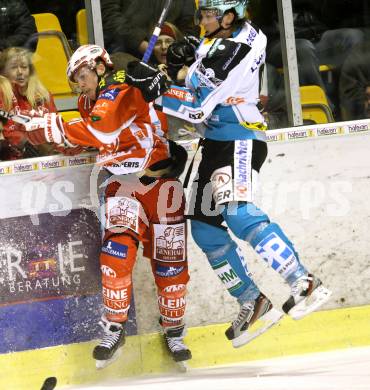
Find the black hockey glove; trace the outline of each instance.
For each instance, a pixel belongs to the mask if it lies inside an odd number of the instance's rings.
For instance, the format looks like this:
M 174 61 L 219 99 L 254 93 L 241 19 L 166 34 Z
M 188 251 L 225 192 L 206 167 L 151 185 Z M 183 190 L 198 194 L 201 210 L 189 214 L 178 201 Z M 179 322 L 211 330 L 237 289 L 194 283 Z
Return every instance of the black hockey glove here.
M 145 101 L 150 102 L 154 100 L 160 96 L 168 90 L 169 84 L 166 76 L 158 70 L 150 66 L 145 63 L 138 61 L 133 61 L 128 64 L 127 68 L 126 79 L 126 83 L 139 89 L 141 92 Z
M 188 158 L 188 154 L 185 148 L 173 141 L 169 140 L 168 139 L 170 150 L 171 158 L 173 162 L 171 172 L 171 177 L 178 178 L 182 174 L 185 169 L 186 163 Z
M 194 52 L 196 51 L 199 46 L 202 40 L 192 35 L 187 35 L 185 36 L 184 37 L 184 41 L 188 43 L 189 45 L 193 47 Z
M 196 38 L 192 36 L 186 36 L 183 41 L 175 42 L 168 47 L 167 54 L 167 62 L 168 72 L 172 80 L 176 80 L 177 72 L 184 66 L 190 66 L 195 60 L 195 53 L 200 41 Z
M 217 39 L 209 50 L 206 57 L 202 61 L 200 69 L 208 79 L 216 85 L 216 86 L 226 79 L 230 71 L 232 70 L 243 60 L 250 50 L 250 47 L 244 43 L 236 42 L 226 39 Z

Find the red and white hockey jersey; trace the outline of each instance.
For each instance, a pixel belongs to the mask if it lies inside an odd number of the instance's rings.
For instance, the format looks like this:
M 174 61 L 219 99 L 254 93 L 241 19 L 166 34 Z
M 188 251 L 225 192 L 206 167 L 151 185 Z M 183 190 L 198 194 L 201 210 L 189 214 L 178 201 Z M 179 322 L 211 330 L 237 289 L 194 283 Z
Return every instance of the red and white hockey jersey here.
M 96 102 L 91 102 L 87 96 L 82 94 L 79 99 L 78 106 L 82 118 L 64 123 L 64 132 L 67 139 L 74 144 L 98 149 L 97 163 L 104 165 L 112 174 L 127 174 L 142 171 L 156 163 L 169 157 L 168 144 L 164 136 L 163 130 L 166 126 L 165 120 L 159 118 L 153 107 L 145 102 L 139 90 L 126 84 L 112 85 L 100 92 Z

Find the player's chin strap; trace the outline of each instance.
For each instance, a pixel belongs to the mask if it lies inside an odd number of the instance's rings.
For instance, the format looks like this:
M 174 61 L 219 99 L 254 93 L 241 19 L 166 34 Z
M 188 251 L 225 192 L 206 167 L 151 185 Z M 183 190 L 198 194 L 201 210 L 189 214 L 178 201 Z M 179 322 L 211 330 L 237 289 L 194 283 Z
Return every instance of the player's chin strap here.
M 233 24 L 228 28 L 224 28 L 222 25 L 222 21 L 225 15 L 225 14 L 220 18 L 218 18 L 219 27 L 213 32 L 206 35 L 205 34 L 205 38 L 210 39 L 211 39 L 216 36 L 219 32 L 224 31 L 230 30 L 231 29 Z

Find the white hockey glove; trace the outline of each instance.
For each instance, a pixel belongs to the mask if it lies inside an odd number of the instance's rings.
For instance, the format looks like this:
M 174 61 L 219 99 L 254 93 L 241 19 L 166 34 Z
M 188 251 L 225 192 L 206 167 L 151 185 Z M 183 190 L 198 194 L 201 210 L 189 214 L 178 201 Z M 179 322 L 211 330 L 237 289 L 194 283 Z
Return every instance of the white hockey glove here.
M 30 143 L 34 145 L 38 145 L 48 143 L 64 144 L 65 140 L 63 122 L 62 118 L 59 114 L 53 113 L 49 113 L 44 115 L 44 117 L 38 118 L 32 118 L 27 122 L 23 124 L 25 128 L 27 133 L 27 137 Z

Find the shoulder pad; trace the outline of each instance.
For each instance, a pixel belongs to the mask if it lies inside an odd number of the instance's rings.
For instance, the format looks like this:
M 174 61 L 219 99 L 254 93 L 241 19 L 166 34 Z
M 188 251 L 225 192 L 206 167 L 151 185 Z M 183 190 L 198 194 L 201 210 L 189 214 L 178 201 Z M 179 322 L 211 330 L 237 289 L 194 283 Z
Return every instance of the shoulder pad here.
M 217 39 L 210 48 L 205 58 L 202 59 L 200 69 L 201 73 L 203 71 L 205 76 L 207 77 L 216 85 L 225 80 L 231 70 L 235 68 L 248 53 L 250 51 L 250 47 L 243 43 L 234 41 L 227 39 Z

